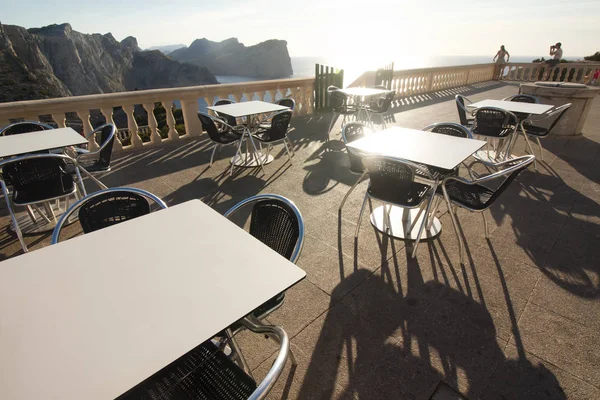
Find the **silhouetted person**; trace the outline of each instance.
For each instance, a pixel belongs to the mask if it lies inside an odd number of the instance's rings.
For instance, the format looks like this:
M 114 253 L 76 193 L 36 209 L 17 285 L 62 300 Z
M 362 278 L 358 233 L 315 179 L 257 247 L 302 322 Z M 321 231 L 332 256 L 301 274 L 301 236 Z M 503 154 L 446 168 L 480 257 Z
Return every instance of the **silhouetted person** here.
M 501 45 L 500 49 L 494 57 L 493 60 L 497 65 L 503 64 L 509 62 L 510 58 L 510 53 L 506 50 L 504 45 Z

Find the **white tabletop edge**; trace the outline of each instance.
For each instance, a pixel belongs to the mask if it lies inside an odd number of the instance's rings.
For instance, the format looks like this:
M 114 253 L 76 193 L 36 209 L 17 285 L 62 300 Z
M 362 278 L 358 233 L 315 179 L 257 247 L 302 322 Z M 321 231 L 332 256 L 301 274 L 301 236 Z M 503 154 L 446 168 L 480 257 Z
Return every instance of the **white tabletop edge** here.
M 136 219 L 0 262 L 0 350 L 4 356 L 0 360 L 0 390 L 11 399 L 46 398 L 50 397 L 68 399 L 100 399 L 117 397 L 272 297 L 284 291 L 306 277 L 305 272 L 198 200 L 193 200 Z M 214 315 L 222 326 L 209 325 L 206 313 L 198 320 L 178 316 L 189 315 L 204 299 L 213 298 L 222 294 L 218 315 Z M 165 237 L 176 232 L 182 236 L 169 241 L 185 247 L 198 241 L 197 246 L 173 253 L 151 241 L 158 226 Z M 241 252 L 239 256 L 223 251 L 209 254 L 205 249 L 218 247 L 217 233 L 228 234 Z M 99 245 L 116 250 L 101 261 L 88 257 L 84 264 L 73 264 L 75 259 Z M 192 234 L 204 222 L 210 227 L 196 237 L 185 237 L 188 229 Z M 99 299 L 96 292 L 110 286 L 110 297 Z M 205 275 L 217 266 L 232 274 Z M 74 314 L 86 321 L 85 327 L 68 319 Z M 210 286 L 201 286 L 202 276 L 211 276 Z M 73 303 L 78 292 L 90 297 Z M 120 331 L 113 329 L 114 323 L 121 320 Z M 144 312 L 159 313 L 155 318 L 145 316 Z M 155 288 L 160 288 L 160 299 L 153 295 Z M 146 247 L 136 252 L 139 243 L 146 243 Z M 38 314 L 37 308 L 54 311 Z M 182 224 L 181 231 L 169 225 Z M 170 339 L 160 347 L 154 342 L 163 343 L 166 337 Z M 169 224 L 170 218 L 176 218 L 175 224 Z M 147 307 L 158 307 L 150 311 L 143 311 Z M 32 378 L 37 385 L 27 385 Z M 145 262 L 150 257 L 155 265 Z M 171 311 L 165 315 L 161 307 Z M 135 329 L 143 331 L 142 335 L 136 334 Z M 122 301 L 124 294 L 130 303 Z M 181 324 L 179 328 L 168 324 Z M 122 250 L 115 246 L 120 242 Z
M 466 105 L 468 107 L 477 109 L 483 107 L 492 107 L 501 108 L 513 112 L 519 112 L 533 114 L 538 115 L 542 114 L 555 107 L 554 105 L 534 103 L 528 103 L 507 101 L 501 100 L 490 99 L 487 99 Z
M 378 155 L 398 158 L 450 170 L 457 166 L 475 152 L 485 145 L 485 141 L 474 139 L 461 138 L 408 128 L 398 127 L 392 127 L 364 137 L 348 144 L 349 147 L 368 155 Z
M 0 137 L 0 158 L 40 151 L 49 150 L 88 143 L 87 139 L 70 127 L 49 130 L 37 131 L 5 136 Z
M 241 117 L 258 114 L 267 113 L 278 111 L 282 111 L 290 109 L 289 107 L 267 102 L 252 100 L 253 101 L 248 101 L 229 104 L 207 107 L 207 109 L 235 117 Z

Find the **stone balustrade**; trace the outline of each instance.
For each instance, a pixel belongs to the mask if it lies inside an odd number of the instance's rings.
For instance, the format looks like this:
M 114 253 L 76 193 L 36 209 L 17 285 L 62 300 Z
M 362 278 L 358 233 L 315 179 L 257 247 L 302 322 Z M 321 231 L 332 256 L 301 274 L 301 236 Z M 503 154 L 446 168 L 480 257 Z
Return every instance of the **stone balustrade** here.
M 68 126 L 70 117 L 77 116 L 81 121 L 83 133 L 87 136 L 93 130 L 90 117 L 93 113 L 104 116 L 106 121 L 114 123 L 113 114 L 120 107 L 126 115 L 126 126 L 117 126 L 122 131 L 130 134 L 119 134 L 114 146 L 116 151 L 131 148 L 138 148 L 163 142 L 177 140 L 181 138 L 199 136 L 203 131 L 200 121 L 197 117 L 200 99 L 211 106 L 216 98 L 229 98 L 236 101 L 247 100 L 274 100 L 281 97 L 291 97 L 296 100 L 296 115 L 305 115 L 313 113 L 314 89 L 314 78 L 302 78 L 247 82 L 231 84 L 207 85 L 187 87 L 123 92 L 4 103 L 0 103 L 0 126 L 4 126 L 15 120 L 36 120 L 53 121 L 60 127 Z M 159 128 L 154 112 L 157 103 L 165 107 L 168 132 L 165 139 L 160 135 Z M 180 132 L 177 128 L 177 122 L 173 113 L 174 103 L 180 106 L 185 132 Z M 145 110 L 147 117 L 147 126 L 139 127 L 134 116 L 136 109 Z M 97 144 L 90 138 L 90 149 L 97 149 Z
M 600 68 L 600 63 L 570 63 L 560 63 L 554 68 L 549 68 L 548 64 L 542 63 L 507 63 L 497 69 L 494 79 L 504 81 L 546 81 L 567 82 L 587 84 L 592 84 L 593 76 L 596 70 Z
M 489 64 L 480 64 L 461 66 L 415 69 L 394 71 L 391 81 L 391 89 L 395 90 L 398 97 L 406 97 L 439 91 L 472 84 L 494 80 L 496 64 Z M 376 74 L 373 70 L 365 73 L 353 82 L 350 86 L 367 87 L 372 86 L 376 84 L 375 79 Z M 388 86 L 388 82 L 382 82 L 383 85 Z

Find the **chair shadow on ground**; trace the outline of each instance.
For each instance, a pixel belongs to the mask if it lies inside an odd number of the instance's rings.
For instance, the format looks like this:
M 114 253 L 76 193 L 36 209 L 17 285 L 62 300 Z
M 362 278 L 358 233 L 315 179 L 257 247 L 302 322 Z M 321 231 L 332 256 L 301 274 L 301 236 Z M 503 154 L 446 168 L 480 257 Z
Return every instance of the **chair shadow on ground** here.
M 492 389 L 492 393 L 510 398 L 537 398 L 544 392 L 554 398 L 562 399 L 566 397 L 555 376 L 542 365 L 535 365 L 525 358 L 523 349 L 517 349 L 517 359 L 507 358 L 496 338 L 496 330 L 491 317 L 484 304 L 476 302 L 466 293 L 434 280 L 424 281 L 417 260 L 408 262 L 405 283 L 398 281 L 397 277 L 403 275 L 392 266 L 380 276 L 372 276 L 368 270 L 358 269 L 345 279 L 365 282 L 343 299 L 340 304 L 332 304 L 325 319 L 300 390 L 299 398 L 361 398 L 378 399 L 401 398 L 428 398 L 441 380 L 464 393 L 469 398 L 477 398 L 485 393 L 490 375 L 496 371 L 503 376 L 502 387 Z M 332 298 L 336 298 L 343 283 L 332 292 Z

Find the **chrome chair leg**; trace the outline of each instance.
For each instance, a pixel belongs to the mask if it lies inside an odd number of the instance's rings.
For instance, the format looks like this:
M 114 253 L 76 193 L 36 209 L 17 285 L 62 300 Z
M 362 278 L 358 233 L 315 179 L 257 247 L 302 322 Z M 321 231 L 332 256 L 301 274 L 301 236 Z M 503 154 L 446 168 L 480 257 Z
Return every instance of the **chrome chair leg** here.
M 285 138 L 288 142 L 293 156 L 295 155 L 295 151 L 294 151 L 292 143 L 290 139 L 286 135 L 286 138 Z
M 415 258 L 419 242 L 420 242 L 422 233 L 425 226 L 428 225 L 428 218 L 432 203 L 434 200 L 437 187 L 437 185 L 435 185 L 432 189 L 432 194 L 429 200 L 427 205 L 423 222 L 422 222 L 418 232 L 416 240 L 414 245 L 412 254 L 412 258 Z
M 331 131 L 337 116 L 337 114 L 335 113 L 333 113 L 329 127 L 327 133 L 327 141 L 331 140 L 330 139 L 330 133 Z
M 540 160 L 543 161 L 544 161 L 543 156 L 543 148 L 541 144 L 540 140 L 537 136 L 536 139 L 536 140 L 539 147 L 540 153 Z
M 286 142 L 284 138 L 283 142 L 285 146 L 287 154 L 288 154 L 288 157 L 291 164 L 291 161 L 292 157 L 289 149 L 288 146 L 287 142 Z
M 349 190 L 346 194 L 339 208 L 339 211 L 341 211 L 346 201 L 350 194 L 356 187 L 365 176 L 367 174 L 367 170 L 366 169 L 363 173 L 357 180 Z
M 435 214 L 436 214 L 442 199 L 438 196 L 439 197 L 434 198 L 435 204 L 431 212 L 431 216 L 428 223 L 427 228 L 428 232 L 430 230 L 433 223 L 436 217 L 435 218 Z
M 523 133 L 523 135 L 525 139 L 526 145 L 531 155 L 535 155 L 533 149 L 526 133 Z M 534 168 L 537 172 L 538 169 L 537 166 L 537 162 L 534 158 Z
M 361 222 L 363 214 L 366 204 L 368 197 L 368 193 L 365 193 L 365 195 L 358 219 L 357 226 L 355 233 L 355 238 L 359 237 L 358 236 L 361 224 Z
M 463 246 L 462 239 L 460 235 L 457 218 L 453 210 L 452 204 L 446 191 L 444 186 L 443 188 L 444 196 L 447 203 L 448 208 L 452 223 L 455 232 L 459 247 L 459 253 L 460 263 L 464 265 L 463 258 Z
M 217 149 L 219 146 L 219 144 L 215 144 L 213 148 L 213 149 L 210 160 L 209 166 L 212 166 L 213 162 L 213 159 Z
M 237 342 L 232 333 L 230 328 L 227 328 L 225 331 L 227 338 L 230 343 L 232 348 L 238 359 L 242 365 L 241 366 L 246 373 L 253 377 L 250 369 Z
M 485 215 L 485 211 L 484 209 L 481 213 L 483 219 L 485 232 L 485 237 L 488 238 L 489 238 L 489 230 L 487 220 Z
M 21 230 L 19 226 L 10 200 L 8 191 L 3 181 L 0 181 L 1 188 L 4 196 L 6 200 L 7 207 L 13 224 L 15 228 L 15 232 L 22 247 L 24 253 L 28 253 L 28 249 L 25 243 Z

